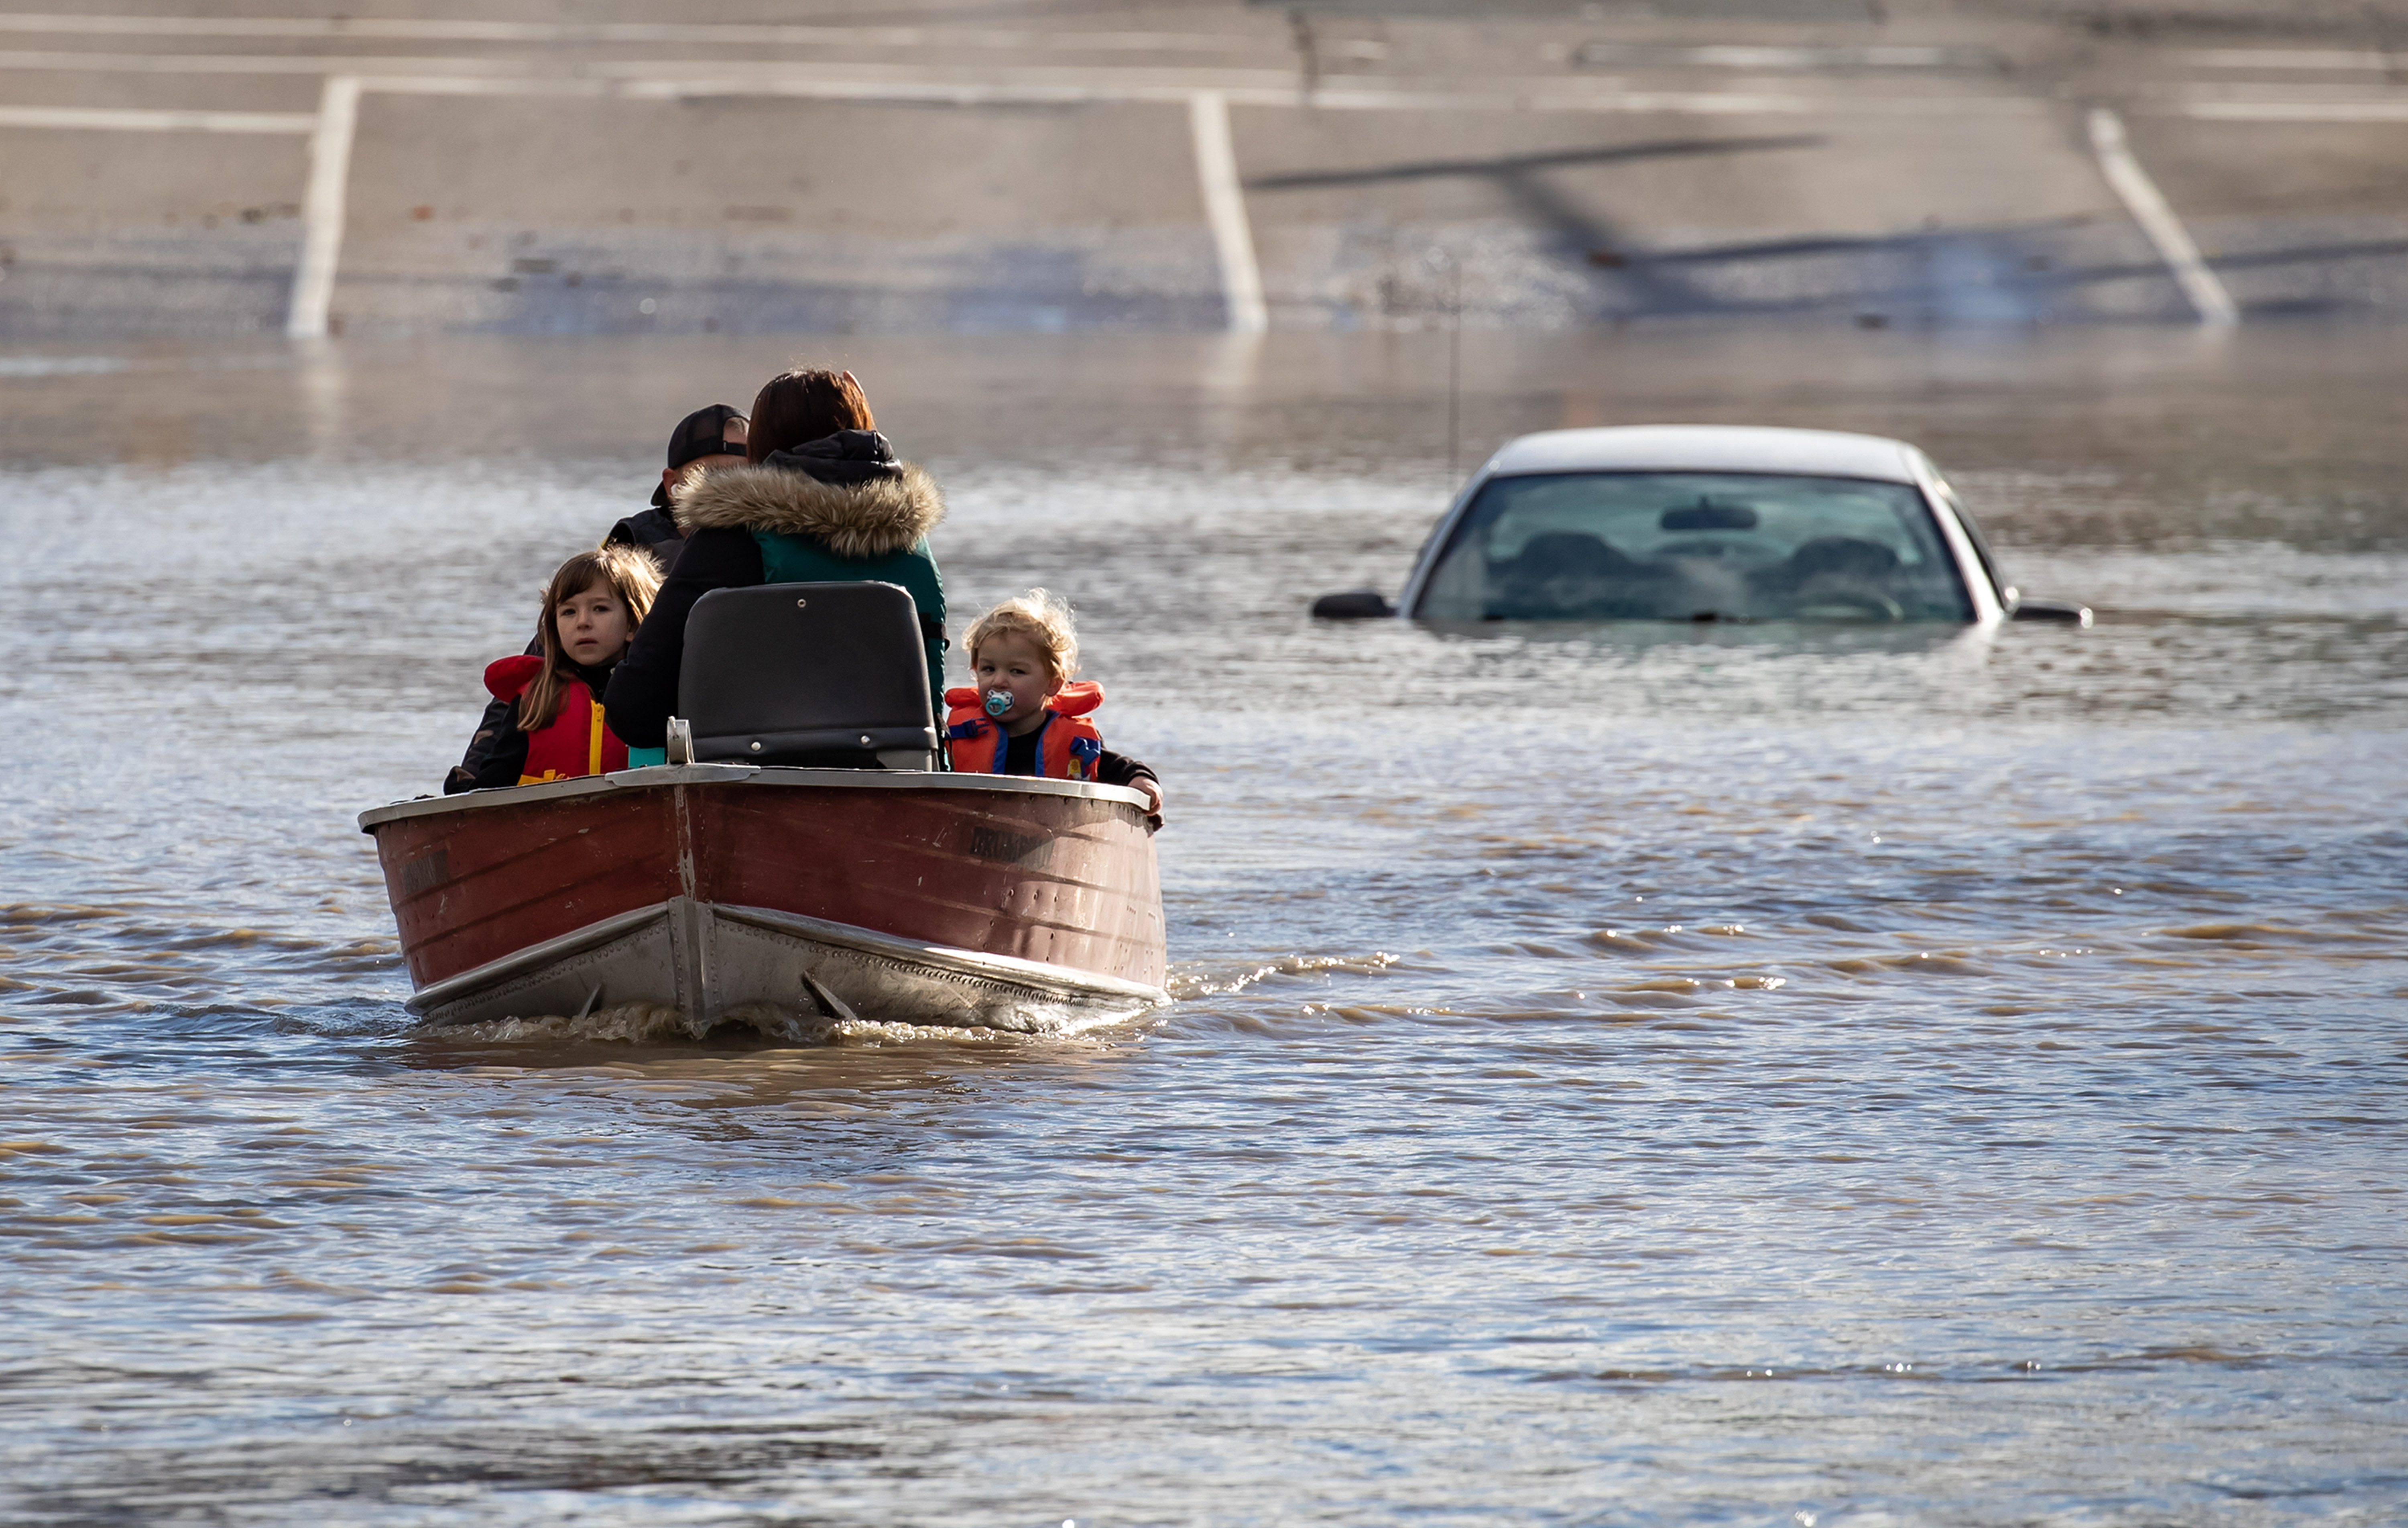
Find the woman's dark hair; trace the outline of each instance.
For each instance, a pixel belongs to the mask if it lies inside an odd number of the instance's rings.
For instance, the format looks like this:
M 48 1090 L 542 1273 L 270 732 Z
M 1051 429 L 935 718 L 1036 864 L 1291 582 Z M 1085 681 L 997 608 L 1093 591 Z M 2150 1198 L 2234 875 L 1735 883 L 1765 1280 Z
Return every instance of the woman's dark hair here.
M 874 430 L 873 416 L 859 383 L 847 372 L 813 368 L 791 370 L 771 379 L 758 393 L 752 406 L 747 454 L 750 463 L 759 464 L 771 454 L 849 429 Z

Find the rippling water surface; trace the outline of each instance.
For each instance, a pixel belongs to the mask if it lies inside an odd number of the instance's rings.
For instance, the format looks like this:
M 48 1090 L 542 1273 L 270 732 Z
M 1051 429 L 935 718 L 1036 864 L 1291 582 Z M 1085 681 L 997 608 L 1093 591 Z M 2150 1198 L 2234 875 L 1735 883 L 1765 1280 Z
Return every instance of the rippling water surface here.
M 2408 1520 L 2408 1264 L 2402 1258 L 2408 911 L 2408 518 L 2395 338 L 2271 332 L 2219 349 L 2157 333 L 1980 341 L 1703 334 L 1468 344 L 1463 465 L 1521 429 L 1670 419 L 1801 424 L 1907 435 L 1942 460 L 2027 589 L 2094 603 L 2100 627 L 1933 634 L 1314 627 L 1311 594 L 1399 576 L 1448 489 L 1443 353 L 1434 338 L 796 342 L 863 374 L 887 429 L 952 489 L 939 552 L 961 611 L 1040 580 L 1079 601 L 1109 737 L 1161 770 L 1175 1005 L 1131 1028 L 1043 1042 L 902 1033 L 848 1046 L 470 1042 L 416 1035 L 361 807 L 434 788 L 478 712 L 481 663 L 518 645 L 548 569 L 642 500 L 666 425 L 713 397 L 739 403 L 789 350 L 747 343 L 503 342 L 24 353 L 0 373 L 0 1516 L 19 1523 L 1054 1522 L 2235 1523 Z

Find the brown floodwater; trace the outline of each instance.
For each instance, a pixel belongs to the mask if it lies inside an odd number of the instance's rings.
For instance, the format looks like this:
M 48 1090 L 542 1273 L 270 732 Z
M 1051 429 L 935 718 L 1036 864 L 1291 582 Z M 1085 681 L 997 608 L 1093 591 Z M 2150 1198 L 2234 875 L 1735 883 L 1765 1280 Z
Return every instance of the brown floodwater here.
M 1469 335 L 1454 473 L 1441 336 L 1123 337 L 50 347 L 0 354 L 0 1517 L 16 1523 L 1589 1522 L 1754 1524 L 2375 1522 L 2408 1519 L 2408 517 L 2399 334 L 2269 329 L 2217 341 L 2169 329 L 1960 337 L 1664 329 L 1564 339 Z M 644 501 L 669 424 L 795 358 L 850 365 L 899 447 L 949 486 L 937 548 L 957 613 L 1039 582 L 1077 601 L 1109 740 L 1157 768 L 1171 797 L 1160 844 L 1177 1002 L 1130 1026 L 1043 1040 L 892 1031 L 811 1049 L 738 1033 L 635 1044 L 574 1030 L 505 1044 L 417 1033 L 361 808 L 435 788 L 478 714 L 482 664 L 519 646 L 549 568 Z M 1512 433 L 1565 425 L 1680 420 L 1839 426 L 1912 438 L 1945 467 L 2024 588 L 2096 607 L 2089 631 L 1315 626 L 1313 593 L 1398 580 L 1458 474 Z

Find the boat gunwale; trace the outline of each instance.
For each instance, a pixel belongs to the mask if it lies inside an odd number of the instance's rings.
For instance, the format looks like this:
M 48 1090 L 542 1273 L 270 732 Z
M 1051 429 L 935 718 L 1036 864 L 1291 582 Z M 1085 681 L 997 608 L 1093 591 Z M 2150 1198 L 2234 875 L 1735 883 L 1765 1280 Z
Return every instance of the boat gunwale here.
M 1143 814 L 1148 798 L 1132 788 L 1079 781 L 934 771 L 808 768 L 713 762 L 686 765 L 651 765 L 601 775 L 401 800 L 362 812 L 358 817 L 360 831 L 373 835 L 378 828 L 398 821 L 504 806 L 570 800 L 619 790 L 718 785 L 850 789 L 904 789 L 978 792 L 1096 800 L 1130 805 Z

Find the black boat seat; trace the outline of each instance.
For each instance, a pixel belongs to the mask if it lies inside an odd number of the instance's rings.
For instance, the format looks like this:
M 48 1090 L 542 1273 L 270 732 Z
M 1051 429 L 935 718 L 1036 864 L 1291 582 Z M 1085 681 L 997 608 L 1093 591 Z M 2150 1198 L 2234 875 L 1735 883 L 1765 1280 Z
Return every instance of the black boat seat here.
M 670 719 L 670 761 L 690 749 L 691 760 L 837 767 L 933 769 L 939 745 L 921 626 L 911 596 L 897 584 L 871 582 L 777 584 L 708 592 L 695 604 L 687 623 L 679 682 L 679 717 Z

